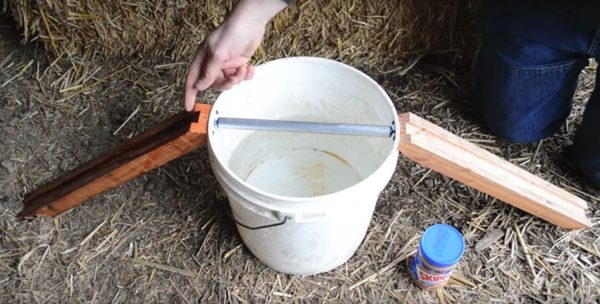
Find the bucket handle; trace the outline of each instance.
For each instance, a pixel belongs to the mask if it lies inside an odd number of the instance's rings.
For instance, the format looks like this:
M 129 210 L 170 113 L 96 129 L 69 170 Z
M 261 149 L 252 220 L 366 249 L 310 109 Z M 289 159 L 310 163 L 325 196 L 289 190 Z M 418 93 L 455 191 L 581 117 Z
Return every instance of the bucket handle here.
M 250 230 L 257 230 L 274 227 L 283 225 L 288 221 L 286 220 L 292 219 L 288 216 L 285 216 L 283 220 L 283 221 L 276 223 L 259 226 L 255 226 L 253 227 L 242 223 L 235 219 L 235 218 L 231 210 L 230 206 L 227 207 L 227 212 L 230 218 L 238 225 Z

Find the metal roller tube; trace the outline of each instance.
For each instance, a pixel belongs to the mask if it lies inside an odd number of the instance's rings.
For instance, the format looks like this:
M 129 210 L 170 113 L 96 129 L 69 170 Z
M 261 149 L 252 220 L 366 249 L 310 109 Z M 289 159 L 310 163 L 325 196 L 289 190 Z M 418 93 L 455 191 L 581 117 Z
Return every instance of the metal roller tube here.
M 306 122 L 302 121 L 272 120 L 258 119 L 236 118 L 221 117 L 216 120 L 216 127 L 224 129 L 237 129 L 254 130 L 273 131 L 290 132 L 313 133 L 344 135 L 369 136 L 374 137 L 391 137 L 396 133 L 393 124 L 388 126 L 380 125 L 343 124 L 335 123 Z

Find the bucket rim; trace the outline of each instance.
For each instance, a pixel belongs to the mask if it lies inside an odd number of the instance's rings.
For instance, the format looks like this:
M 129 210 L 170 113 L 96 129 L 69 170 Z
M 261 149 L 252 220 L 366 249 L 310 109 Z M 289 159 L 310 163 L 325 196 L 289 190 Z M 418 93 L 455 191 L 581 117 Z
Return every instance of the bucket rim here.
M 389 161 L 390 157 L 397 157 L 399 154 L 398 148 L 400 136 L 395 136 L 389 152 L 379 166 L 368 175 L 360 181 L 346 188 L 333 192 L 321 195 L 304 197 L 300 196 L 288 196 L 268 192 L 250 184 L 242 179 L 225 164 L 220 156 L 213 149 L 211 142 L 215 135 L 211 130 L 214 128 L 214 119 L 218 117 L 216 113 L 217 107 L 213 106 L 209 118 L 208 148 L 215 159 L 220 169 L 224 170 L 232 181 L 259 195 L 270 199 L 269 202 L 261 202 L 253 201 L 254 204 L 269 210 L 281 210 L 286 208 L 282 206 L 275 208 L 271 205 L 275 202 L 308 203 L 316 201 L 323 201 L 340 196 L 364 185 L 378 173 L 384 170 L 385 164 Z M 393 114 L 395 126 L 399 125 L 398 113 L 391 99 L 382 86 L 368 75 L 360 70 L 354 67 L 339 61 L 323 57 L 305 56 L 294 56 L 274 59 L 257 65 L 255 73 L 259 73 L 263 67 L 273 64 L 278 64 L 285 61 L 303 61 L 312 63 L 316 62 L 334 65 L 341 68 L 346 69 L 361 76 L 366 81 L 372 84 L 387 103 L 390 110 Z M 215 101 L 215 104 L 219 102 L 220 94 Z

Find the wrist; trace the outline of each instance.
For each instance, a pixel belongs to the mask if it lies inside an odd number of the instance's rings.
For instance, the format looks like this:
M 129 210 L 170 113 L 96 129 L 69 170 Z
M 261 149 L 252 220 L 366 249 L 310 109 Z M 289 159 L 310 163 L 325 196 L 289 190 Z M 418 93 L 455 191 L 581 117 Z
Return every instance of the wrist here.
M 248 22 L 253 25 L 264 26 L 280 11 L 284 9 L 288 4 L 282 0 L 240 0 L 232 13 L 231 17 L 233 21 Z

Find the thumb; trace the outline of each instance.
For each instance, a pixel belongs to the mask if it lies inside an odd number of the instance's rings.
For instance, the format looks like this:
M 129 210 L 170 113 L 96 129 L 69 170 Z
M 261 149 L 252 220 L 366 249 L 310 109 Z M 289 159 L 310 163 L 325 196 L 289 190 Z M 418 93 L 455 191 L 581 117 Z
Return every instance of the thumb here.
M 223 65 L 223 69 L 227 69 L 234 68 L 236 69 L 242 66 L 244 66 L 249 63 L 250 58 L 246 57 L 240 56 L 224 62 Z
M 221 66 L 223 65 L 223 61 L 216 56 L 210 56 L 213 57 L 206 61 L 203 70 L 200 80 L 196 83 L 195 87 L 200 91 L 205 90 L 211 86 L 215 81 L 219 74 L 221 70 Z

